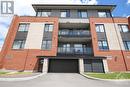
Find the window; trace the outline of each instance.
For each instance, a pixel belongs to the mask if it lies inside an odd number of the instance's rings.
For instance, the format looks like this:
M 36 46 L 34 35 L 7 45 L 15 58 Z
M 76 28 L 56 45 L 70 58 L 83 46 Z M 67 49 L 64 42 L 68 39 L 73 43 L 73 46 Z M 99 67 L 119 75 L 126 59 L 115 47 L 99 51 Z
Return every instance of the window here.
M 88 17 L 87 12 L 88 11 L 78 11 L 78 16 L 81 18 L 87 18 Z
M 124 46 L 126 50 L 130 50 L 130 41 L 123 41 Z
M 49 10 L 47 11 L 39 11 L 37 12 L 37 16 L 41 17 L 39 16 L 48 17 L 51 15 L 51 11 Z
M 16 49 L 23 49 L 25 44 L 25 40 L 15 40 L 13 44 L 13 47 L 11 48 Z
M 100 50 L 108 50 L 109 49 L 108 46 L 107 41 L 98 41 L 98 45 Z
M 61 11 L 61 17 L 70 17 L 70 11 L 68 10 L 65 10 Z
M 47 11 L 46 12 L 42 12 L 41 16 L 42 15 L 44 17 L 49 17 L 51 14 L 51 12 Z
M 42 47 L 41 48 L 46 50 L 50 50 L 52 47 L 52 41 L 50 40 L 43 40 L 42 45 Z
M 101 17 L 107 17 L 106 12 L 98 12 L 98 16 Z
M 37 12 L 37 16 L 41 17 L 39 16 L 41 16 L 41 12 Z
M 96 24 L 96 32 L 105 32 L 104 25 L 102 24 Z
M 118 25 L 120 30 L 120 32 L 129 32 L 128 25 L 122 24 L 123 25 Z
M 20 22 L 18 31 L 23 32 L 24 32 L 28 31 L 29 27 L 29 23 L 21 23 Z
M 53 30 L 53 24 L 45 24 L 45 30 L 43 31 L 48 32 L 52 32 Z
M 98 11 L 98 16 L 101 17 L 110 17 L 111 15 L 110 16 L 110 11 Z

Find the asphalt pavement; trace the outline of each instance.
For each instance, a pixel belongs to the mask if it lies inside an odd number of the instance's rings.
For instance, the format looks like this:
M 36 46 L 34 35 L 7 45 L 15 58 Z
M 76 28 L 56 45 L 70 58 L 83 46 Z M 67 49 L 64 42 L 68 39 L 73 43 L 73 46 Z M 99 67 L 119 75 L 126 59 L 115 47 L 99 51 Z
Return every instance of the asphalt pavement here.
M 23 81 L 5 82 L 1 81 L 0 83 L 0 87 L 130 87 L 130 81 L 118 81 L 120 82 L 116 81 L 117 82 L 113 81 L 102 81 L 89 79 L 79 74 L 75 73 L 50 73 L 46 74 L 42 76 L 31 80 Z

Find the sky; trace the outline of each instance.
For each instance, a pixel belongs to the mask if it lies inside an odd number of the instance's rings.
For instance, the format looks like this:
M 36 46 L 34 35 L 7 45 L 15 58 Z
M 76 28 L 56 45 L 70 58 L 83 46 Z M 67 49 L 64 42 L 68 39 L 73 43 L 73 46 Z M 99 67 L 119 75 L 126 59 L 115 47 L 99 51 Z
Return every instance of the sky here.
M 35 12 L 32 7 L 31 4 L 81 4 L 96 5 L 108 5 L 112 4 L 117 5 L 117 6 L 112 13 L 113 16 L 118 17 L 126 17 L 130 16 L 130 0 L 11 0 L 14 1 L 14 14 L 21 16 L 27 15 L 30 16 L 34 16 L 35 14 Z M 0 14 L 0 51 L 2 47 L 6 36 L 11 22 L 13 16 L 1 16 Z

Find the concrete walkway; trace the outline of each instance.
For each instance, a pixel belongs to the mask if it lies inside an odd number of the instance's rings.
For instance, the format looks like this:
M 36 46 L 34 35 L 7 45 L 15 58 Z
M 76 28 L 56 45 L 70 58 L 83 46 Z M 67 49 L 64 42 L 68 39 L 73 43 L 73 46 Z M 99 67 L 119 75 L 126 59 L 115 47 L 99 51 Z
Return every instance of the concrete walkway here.
M 101 81 L 88 79 L 79 74 L 75 73 L 49 73 L 47 74 L 42 76 L 35 79 L 30 80 L 26 81 L 10 82 L 0 82 L 0 87 L 130 87 L 130 82 L 124 81 L 126 82 L 113 82 Z

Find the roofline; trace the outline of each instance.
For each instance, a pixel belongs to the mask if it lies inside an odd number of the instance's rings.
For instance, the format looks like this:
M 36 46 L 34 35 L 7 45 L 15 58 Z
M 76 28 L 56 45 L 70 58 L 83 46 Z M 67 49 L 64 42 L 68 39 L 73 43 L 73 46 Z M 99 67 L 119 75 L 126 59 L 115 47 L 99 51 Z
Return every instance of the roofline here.
M 116 5 L 91 5 L 81 4 L 83 5 L 79 4 L 32 4 L 32 6 L 109 6 L 116 7 Z
M 111 7 L 110 10 L 113 11 L 115 9 L 116 5 L 112 4 L 114 5 L 92 5 L 80 4 L 32 4 L 32 6 L 36 12 L 36 10 L 35 7 L 40 6 L 84 6 L 91 7 L 95 6 L 100 7 L 104 6 L 105 7 Z

